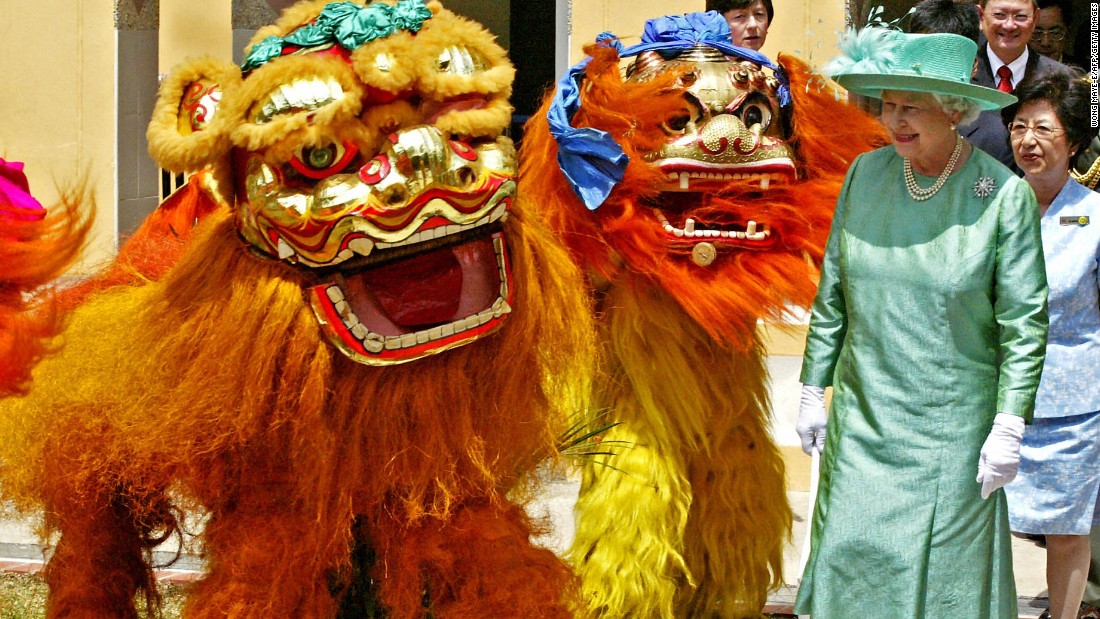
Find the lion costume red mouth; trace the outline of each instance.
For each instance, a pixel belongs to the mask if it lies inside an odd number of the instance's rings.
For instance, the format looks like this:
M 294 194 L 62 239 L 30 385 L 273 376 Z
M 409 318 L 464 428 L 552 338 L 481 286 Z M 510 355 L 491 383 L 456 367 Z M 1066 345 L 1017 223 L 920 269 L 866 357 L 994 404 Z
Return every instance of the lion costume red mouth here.
M 498 230 L 490 235 L 422 251 L 352 273 L 336 273 L 325 282 L 309 289 L 310 302 L 327 336 L 346 355 L 365 364 L 382 365 L 413 360 L 468 343 L 498 328 L 511 310 L 513 289 L 508 253 L 503 233 Z

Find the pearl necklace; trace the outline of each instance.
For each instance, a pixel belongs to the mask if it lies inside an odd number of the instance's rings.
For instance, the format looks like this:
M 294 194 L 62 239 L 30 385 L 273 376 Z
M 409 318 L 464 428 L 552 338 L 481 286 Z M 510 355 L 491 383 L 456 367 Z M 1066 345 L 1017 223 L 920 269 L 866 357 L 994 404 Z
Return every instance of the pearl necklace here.
M 956 145 L 944 169 L 931 187 L 922 189 L 917 183 L 913 171 L 911 162 L 908 158 L 904 158 L 904 177 L 907 189 L 912 199 L 916 201 L 924 201 L 935 195 L 942 187 L 954 169 L 962 150 L 963 138 L 957 134 Z

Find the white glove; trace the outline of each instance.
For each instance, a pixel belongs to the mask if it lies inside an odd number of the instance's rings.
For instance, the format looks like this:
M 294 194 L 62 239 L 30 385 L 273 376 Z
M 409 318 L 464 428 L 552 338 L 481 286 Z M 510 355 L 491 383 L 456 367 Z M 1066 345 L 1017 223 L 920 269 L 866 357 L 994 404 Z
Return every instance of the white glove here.
M 824 388 L 811 385 L 802 385 L 799 414 L 795 429 L 801 440 L 802 448 L 807 455 L 811 455 L 815 446 L 820 453 L 823 449 L 825 444 L 827 418 L 824 400 Z
M 1006 413 L 997 413 L 993 426 L 981 449 L 976 481 L 982 484 L 981 497 L 986 500 L 993 492 L 1011 482 L 1017 475 L 1020 458 L 1020 447 L 1025 427 L 1024 418 Z

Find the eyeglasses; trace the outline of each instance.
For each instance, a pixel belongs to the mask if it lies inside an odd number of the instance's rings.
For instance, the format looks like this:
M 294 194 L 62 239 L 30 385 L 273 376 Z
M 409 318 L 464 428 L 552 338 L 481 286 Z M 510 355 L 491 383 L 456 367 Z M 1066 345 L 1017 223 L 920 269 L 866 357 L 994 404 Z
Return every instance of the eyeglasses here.
M 1060 128 L 1055 128 L 1044 125 L 1036 125 L 1032 126 L 1020 121 L 1013 121 L 1007 125 L 1008 130 L 1012 138 L 1018 139 L 1023 137 L 1029 129 L 1031 130 L 1034 136 L 1039 139 L 1046 140 L 1050 139 L 1056 135 L 1066 131 Z
M 1028 13 L 1019 13 L 1011 15 L 999 11 L 992 13 L 992 19 L 996 22 L 1001 23 L 1012 20 L 1018 25 L 1026 24 L 1032 17 L 1032 15 Z
M 1067 33 L 1065 29 L 1058 27 L 1047 29 L 1038 28 L 1034 29 L 1032 37 L 1037 40 L 1048 37 L 1053 41 L 1061 41 L 1065 39 Z

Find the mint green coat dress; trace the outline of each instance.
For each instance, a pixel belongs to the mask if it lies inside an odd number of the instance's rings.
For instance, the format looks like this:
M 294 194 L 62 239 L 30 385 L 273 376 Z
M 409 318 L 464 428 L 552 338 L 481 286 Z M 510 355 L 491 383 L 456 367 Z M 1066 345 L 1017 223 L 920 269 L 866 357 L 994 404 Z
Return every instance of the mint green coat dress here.
M 860 156 L 851 166 L 837 204 L 811 320 L 801 378 L 804 384 L 834 387 L 812 530 L 812 550 L 796 600 L 796 612 L 818 619 L 888 618 L 893 619 L 1017 619 L 1017 610 L 1005 497 L 1001 490 L 982 501 L 976 477 L 979 452 L 998 411 L 1030 418 L 1043 361 L 1047 327 L 1045 275 L 1037 203 L 1028 184 L 978 148 L 931 200 L 912 201 L 904 184 L 903 161 L 890 146 Z M 935 179 L 917 175 L 919 186 L 929 187 Z

